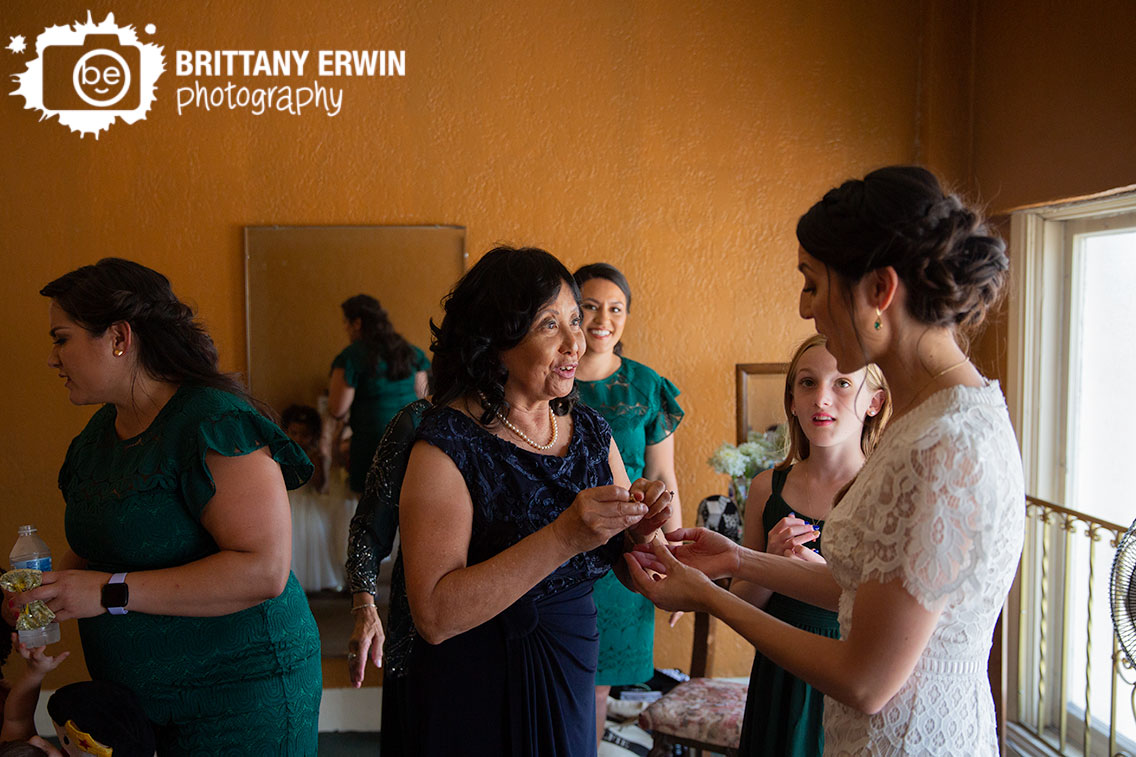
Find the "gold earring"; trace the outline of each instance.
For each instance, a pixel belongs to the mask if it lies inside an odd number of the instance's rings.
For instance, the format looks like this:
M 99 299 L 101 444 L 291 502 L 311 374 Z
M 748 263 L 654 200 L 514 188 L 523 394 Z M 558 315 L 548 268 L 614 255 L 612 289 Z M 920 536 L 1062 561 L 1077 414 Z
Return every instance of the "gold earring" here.
M 115 357 L 120 357 L 124 355 L 125 351 L 125 350 L 121 348 L 117 348 L 113 350 L 113 353 Z
M 877 307 L 876 309 L 877 317 L 874 323 L 874 330 L 879 331 L 882 325 L 881 321 L 882 311 Z

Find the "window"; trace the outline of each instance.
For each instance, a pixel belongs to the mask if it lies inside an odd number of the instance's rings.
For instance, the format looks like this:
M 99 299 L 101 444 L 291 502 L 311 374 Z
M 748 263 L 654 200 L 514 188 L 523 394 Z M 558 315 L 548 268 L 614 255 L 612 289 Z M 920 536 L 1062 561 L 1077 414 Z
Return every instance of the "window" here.
M 1014 596 L 1024 611 L 1010 625 L 1012 683 L 1008 717 L 1057 743 L 1088 746 L 1091 753 L 1109 754 L 1110 740 L 1131 752 L 1136 744 L 1136 727 L 1129 683 L 1114 674 L 1112 628 L 1108 596 L 1113 533 L 1098 522 L 1127 526 L 1136 512 L 1136 495 L 1126 471 L 1136 462 L 1136 439 L 1127 422 L 1136 374 L 1136 195 L 1124 194 L 1090 202 L 1018 211 L 1012 219 L 1014 273 L 1011 309 L 1008 397 L 1022 446 L 1027 493 L 1077 512 L 1075 516 L 1056 512 L 1056 528 L 1031 521 L 1021 581 Z

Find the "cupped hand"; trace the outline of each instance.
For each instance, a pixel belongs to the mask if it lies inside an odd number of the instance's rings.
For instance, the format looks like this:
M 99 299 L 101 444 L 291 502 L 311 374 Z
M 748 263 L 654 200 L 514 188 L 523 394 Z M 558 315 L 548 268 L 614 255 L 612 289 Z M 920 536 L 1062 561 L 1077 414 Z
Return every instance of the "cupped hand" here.
M 818 528 L 793 514 L 781 519 L 768 533 L 766 548 L 766 553 L 782 556 L 795 556 L 796 548 L 815 540 L 820 533 Z
M 35 600 L 43 600 L 55 614 L 57 622 L 71 619 L 93 617 L 107 612 L 101 603 L 101 590 L 112 574 L 97 571 L 85 570 L 63 570 L 61 571 L 47 571 L 42 574 L 42 586 L 17 594 L 15 598 L 17 607 L 22 607 Z
M 662 569 L 652 576 L 644 569 L 638 556 L 640 552 L 626 553 L 625 557 L 632 580 L 637 590 L 661 609 L 674 612 L 685 611 L 704 611 L 706 602 L 713 591 L 718 589 L 702 571 L 684 565 L 678 561 L 667 546 L 656 540 L 649 545 L 657 563 Z
M 648 509 L 647 513 L 642 520 L 629 529 L 634 540 L 640 544 L 650 540 L 655 531 L 664 526 L 670 517 L 671 513 L 671 503 L 675 496 L 673 491 L 668 491 L 664 482 L 639 478 L 630 487 L 631 496 L 647 505 Z
M 552 525 L 561 541 L 571 549 L 573 554 L 589 551 L 603 545 L 615 535 L 639 523 L 648 512 L 648 506 L 633 497 L 627 489 L 613 484 L 583 490 L 578 493 L 570 506 L 559 515 Z
M 738 572 L 740 561 L 740 547 L 722 534 L 703 528 L 683 528 L 664 534 L 669 541 L 682 543 L 669 545 L 668 549 L 678 561 L 703 573 L 713 580 L 733 576 Z M 657 572 L 663 572 L 661 563 L 654 557 L 655 553 L 653 546 L 637 545 L 635 550 L 641 566 Z
M 382 668 L 382 651 L 385 635 L 381 621 L 374 606 L 356 610 L 354 627 L 348 643 L 348 665 L 351 683 L 356 688 L 361 687 L 365 676 L 366 664 L 369 658 L 376 668 Z

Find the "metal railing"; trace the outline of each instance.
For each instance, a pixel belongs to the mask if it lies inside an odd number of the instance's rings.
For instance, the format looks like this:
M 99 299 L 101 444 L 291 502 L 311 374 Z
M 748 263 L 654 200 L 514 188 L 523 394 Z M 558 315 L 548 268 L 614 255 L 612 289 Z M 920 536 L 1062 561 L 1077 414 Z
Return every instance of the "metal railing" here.
M 1017 724 L 1057 753 L 1091 755 L 1096 734 L 1098 755 L 1105 730 L 1108 735 L 1108 755 L 1117 755 L 1123 738 L 1118 732 L 1118 705 L 1124 687 L 1136 718 L 1136 681 L 1131 680 L 1134 665 L 1122 653 L 1107 610 L 1100 619 L 1099 593 L 1102 578 L 1106 587 L 1115 547 L 1128 528 L 1027 495 L 1026 535 L 1020 573 L 1017 661 Z M 1107 725 L 1093 714 L 1094 660 L 1094 646 L 1111 642 L 1111 697 Z M 1083 681 L 1074 681 L 1069 668 L 1075 664 L 1084 668 Z M 1083 713 L 1072 712 L 1069 703 L 1083 695 Z M 1085 618 L 1084 631 L 1073 627 L 1074 614 Z M 1106 540 L 1111 549 L 1099 549 Z M 1073 637 L 1080 643 L 1071 648 Z

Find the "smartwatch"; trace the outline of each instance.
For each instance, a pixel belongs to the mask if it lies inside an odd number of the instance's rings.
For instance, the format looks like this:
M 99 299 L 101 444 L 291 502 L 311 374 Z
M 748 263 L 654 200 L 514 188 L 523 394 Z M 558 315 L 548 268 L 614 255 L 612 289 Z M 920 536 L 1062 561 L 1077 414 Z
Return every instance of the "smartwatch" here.
M 129 590 L 125 580 L 127 573 L 114 573 L 102 588 L 101 593 L 101 604 L 111 615 L 124 615 L 129 612 L 126 608 L 129 598 Z

